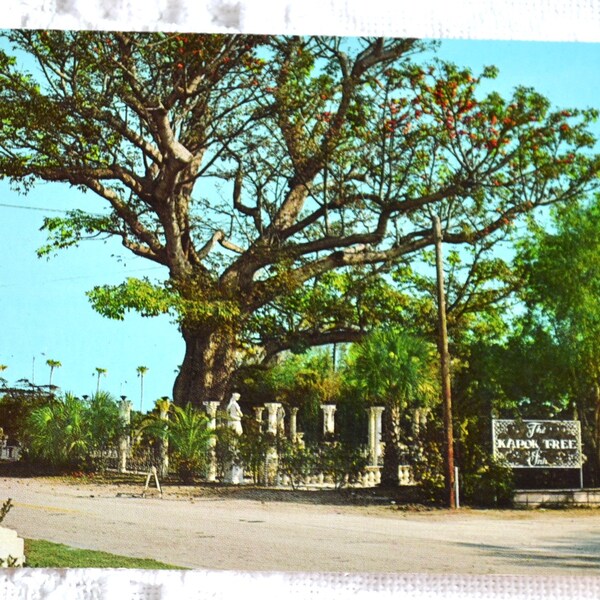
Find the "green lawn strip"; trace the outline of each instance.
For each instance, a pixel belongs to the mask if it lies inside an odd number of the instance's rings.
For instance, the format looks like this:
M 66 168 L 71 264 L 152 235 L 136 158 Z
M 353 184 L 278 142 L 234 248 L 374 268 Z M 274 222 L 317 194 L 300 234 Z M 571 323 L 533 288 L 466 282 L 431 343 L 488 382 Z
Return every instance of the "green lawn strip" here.
M 145 559 L 122 556 L 100 551 L 81 549 L 43 540 L 25 539 L 26 567 L 51 568 L 121 568 L 154 569 L 181 569 L 181 567 L 160 562 L 153 559 Z

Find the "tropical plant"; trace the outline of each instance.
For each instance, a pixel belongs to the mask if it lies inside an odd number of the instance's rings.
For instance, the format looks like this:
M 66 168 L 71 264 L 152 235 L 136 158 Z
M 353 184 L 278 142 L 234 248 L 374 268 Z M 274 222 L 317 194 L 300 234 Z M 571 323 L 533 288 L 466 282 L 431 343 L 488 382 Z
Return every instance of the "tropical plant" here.
M 210 426 L 210 421 L 207 416 L 188 403 L 184 408 L 168 403 L 167 407 L 168 417 L 166 419 L 163 410 L 158 414 L 149 415 L 142 424 L 142 430 L 161 442 L 168 440 L 168 447 L 170 451 L 170 461 L 180 480 L 185 483 L 189 483 L 204 472 L 207 464 L 208 453 L 214 433 Z M 161 401 L 165 403 L 169 401 Z
M 144 376 L 149 371 L 148 367 L 140 365 L 136 369 L 137 375 L 140 379 L 140 412 L 142 412 L 143 401 L 144 389 Z
M 47 404 L 33 410 L 29 417 L 25 433 L 25 446 L 28 456 L 54 468 L 81 468 L 84 464 L 92 442 L 90 433 L 85 423 L 86 409 L 85 403 L 71 393 L 67 393 L 60 397 L 50 399 Z
M 354 345 L 349 351 L 346 377 L 350 384 L 363 393 L 366 403 L 384 405 L 386 409 L 383 414 L 383 429 L 382 434 L 385 447 L 382 483 L 398 484 L 398 468 L 402 454 L 401 445 L 409 441 L 409 427 L 402 427 L 402 417 L 409 415 L 412 409 L 431 407 L 439 398 L 438 379 L 435 360 L 435 347 L 414 335 L 392 328 L 381 328 L 374 331 L 360 343 Z
M 62 365 L 60 361 L 52 359 L 47 359 L 46 362 L 50 369 L 49 384 L 49 390 L 53 389 L 52 388 L 52 379 L 53 373 L 56 368 L 60 368 Z
M 106 459 L 110 449 L 116 448 L 124 429 L 124 425 L 121 420 L 117 401 L 112 395 L 104 391 L 100 391 L 91 397 L 86 404 L 84 417 L 90 440 L 89 449 L 92 464 L 104 468 L 106 464 Z
M 99 367 L 95 368 L 97 379 L 97 384 L 96 393 L 98 394 L 100 390 L 100 377 L 102 376 L 106 376 L 107 372 L 107 369 Z

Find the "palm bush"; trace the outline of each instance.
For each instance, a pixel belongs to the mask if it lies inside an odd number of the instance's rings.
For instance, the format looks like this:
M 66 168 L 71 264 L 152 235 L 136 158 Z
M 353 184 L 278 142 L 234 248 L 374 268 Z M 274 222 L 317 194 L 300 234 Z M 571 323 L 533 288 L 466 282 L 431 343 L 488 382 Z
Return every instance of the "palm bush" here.
M 103 468 L 110 450 L 116 447 L 125 427 L 121 419 L 116 399 L 110 393 L 100 391 L 92 396 L 85 409 L 85 426 L 89 432 L 90 445 L 89 449 L 93 464 Z
M 184 408 L 171 404 L 168 413 L 168 419 L 162 418 L 158 415 L 152 414 L 142 422 L 141 429 L 152 437 L 160 441 L 168 440 L 169 444 L 171 462 L 180 480 L 185 483 L 189 483 L 204 471 L 206 467 L 209 449 L 214 433 L 210 426 L 210 422 L 207 416 L 196 409 L 189 402 Z
M 410 441 L 406 426 L 402 422 L 411 409 L 431 406 L 439 396 L 434 354 L 435 348 L 424 340 L 394 328 L 376 329 L 360 343 L 353 346 L 349 355 L 346 373 L 348 382 L 362 393 L 368 403 L 384 405 L 386 409 L 383 414 L 383 438 L 385 449 L 382 482 L 390 484 L 397 484 L 402 444 Z
M 63 397 L 52 399 L 45 405 L 35 409 L 31 413 L 26 425 L 26 447 L 30 457 L 54 468 L 80 468 L 88 455 L 92 444 L 90 432 L 85 419 L 86 407 L 84 402 L 72 394 L 66 393 Z

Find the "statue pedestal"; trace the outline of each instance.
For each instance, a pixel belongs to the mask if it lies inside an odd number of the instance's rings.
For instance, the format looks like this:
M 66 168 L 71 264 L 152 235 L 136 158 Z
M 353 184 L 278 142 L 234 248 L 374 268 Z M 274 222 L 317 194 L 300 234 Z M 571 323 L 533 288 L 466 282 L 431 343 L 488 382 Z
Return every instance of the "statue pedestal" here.
M 24 548 L 24 539 L 17 537 L 17 532 L 8 528 L 0 527 L 0 559 L 3 567 L 21 566 L 25 563 Z M 13 560 L 15 561 L 13 565 Z

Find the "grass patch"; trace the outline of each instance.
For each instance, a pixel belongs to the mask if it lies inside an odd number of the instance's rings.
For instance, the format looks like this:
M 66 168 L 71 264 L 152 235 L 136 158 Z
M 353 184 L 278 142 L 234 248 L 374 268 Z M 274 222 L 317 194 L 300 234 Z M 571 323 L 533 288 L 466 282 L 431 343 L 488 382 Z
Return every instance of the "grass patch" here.
M 122 556 L 100 551 L 80 549 L 44 540 L 25 539 L 26 567 L 53 568 L 114 568 L 159 569 L 178 569 L 183 568 L 150 559 L 144 559 Z

